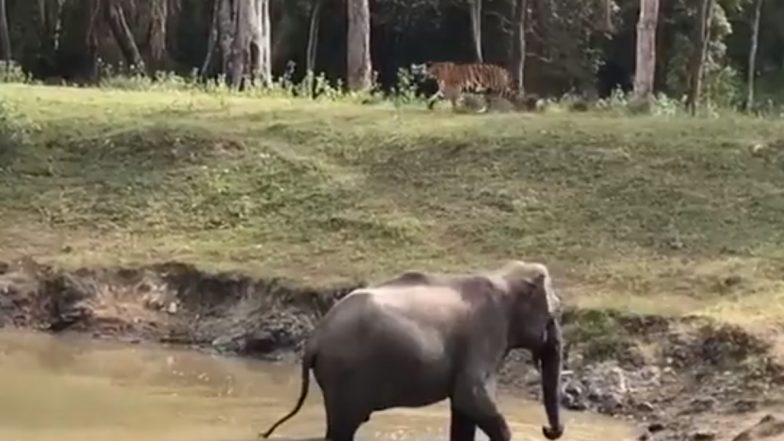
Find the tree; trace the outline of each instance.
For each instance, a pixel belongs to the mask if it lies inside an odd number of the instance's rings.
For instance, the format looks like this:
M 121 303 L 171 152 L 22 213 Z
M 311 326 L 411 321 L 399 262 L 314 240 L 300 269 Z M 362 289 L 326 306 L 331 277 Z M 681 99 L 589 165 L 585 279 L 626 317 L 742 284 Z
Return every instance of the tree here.
M 11 44 L 8 25 L 6 2 L 5 0 L 0 0 L 0 56 L 6 63 L 6 69 L 10 68 L 10 64 L 12 57 L 11 48 Z
M 220 0 L 215 0 L 212 6 L 211 20 L 209 37 L 208 38 L 206 54 L 200 70 L 200 73 L 203 78 L 207 76 L 214 59 L 218 46 L 220 23 L 220 10 L 223 2 Z
M 143 68 L 144 62 L 126 18 L 122 5 L 119 0 L 111 0 L 103 2 L 103 13 L 112 33 L 120 48 L 120 49 L 128 64 L 137 68 Z
M 253 84 L 258 76 L 266 87 L 271 81 L 271 58 L 269 4 L 268 0 L 215 0 L 207 52 L 201 71 L 203 76 L 207 75 L 216 53 L 220 49 L 221 57 L 220 71 L 225 74 L 227 83 L 232 88 L 243 88 L 245 75 L 249 72 Z
M 659 0 L 640 0 L 640 10 L 637 28 L 636 58 L 634 88 L 633 96 L 635 101 L 641 102 L 650 100 L 653 94 L 654 88 L 654 78 L 656 63 L 656 29 L 658 20 L 659 8 Z
M 513 35 L 513 56 L 512 54 L 513 67 L 511 70 L 518 95 L 522 96 L 525 94 L 524 85 L 524 74 L 526 51 L 525 24 L 528 6 L 528 0 L 514 0 Z
M 270 85 L 272 80 L 271 69 L 271 28 L 269 12 L 269 0 L 253 0 L 250 20 L 251 32 L 250 50 L 251 58 L 251 79 L 254 84 L 256 78 L 260 78 L 262 85 L 266 87 Z
M 251 38 L 252 0 L 223 0 L 226 6 L 222 21 L 225 26 L 223 33 L 225 37 L 224 69 L 230 86 L 238 88 L 242 86 L 243 77 L 246 71 L 247 54 L 248 44 Z
M 713 9 L 714 0 L 702 0 L 700 11 L 697 17 L 698 21 L 696 41 L 689 65 L 689 70 L 688 77 L 689 85 L 686 104 L 687 108 L 692 115 L 696 114 L 696 109 L 699 103 L 701 96 L 704 68 L 707 56 L 711 18 Z
M 472 46 L 474 51 L 474 55 L 477 62 L 483 62 L 482 37 L 482 0 L 469 0 L 471 22 L 472 38 Z
M 611 33 L 613 32 L 612 16 L 613 4 L 613 0 L 598 0 L 600 4 L 599 8 L 601 13 L 597 14 L 600 18 L 597 22 L 596 28 L 604 32 Z
M 161 66 L 165 61 L 167 50 L 166 44 L 167 40 L 167 24 L 169 12 L 169 0 L 151 0 L 149 5 L 150 9 L 149 13 L 150 17 L 150 22 L 147 34 L 147 38 L 149 46 L 149 56 L 154 65 Z
M 348 20 L 347 57 L 347 84 L 349 89 L 353 91 L 370 89 L 372 80 L 372 67 L 370 55 L 370 13 L 368 0 L 347 0 Z
M 597 31 L 596 8 L 586 7 L 586 0 L 529 0 L 529 16 L 526 27 L 527 40 L 526 45 L 527 60 L 536 72 L 533 77 L 547 77 L 546 86 L 549 93 L 579 92 L 588 98 L 596 95 L 596 75 L 603 57 L 602 51 L 596 43 L 596 37 L 604 32 Z
M 756 66 L 756 59 L 758 48 L 759 31 L 760 25 L 761 12 L 764 0 L 756 0 L 754 14 L 751 36 L 748 67 L 747 93 L 746 106 L 746 110 L 749 111 L 753 108 L 754 96 L 754 86 Z
M 312 8 L 310 12 L 306 53 L 306 72 L 311 83 L 307 85 L 309 94 L 313 94 L 314 90 L 314 83 L 315 67 L 317 55 L 319 28 L 321 11 L 325 0 L 314 0 Z

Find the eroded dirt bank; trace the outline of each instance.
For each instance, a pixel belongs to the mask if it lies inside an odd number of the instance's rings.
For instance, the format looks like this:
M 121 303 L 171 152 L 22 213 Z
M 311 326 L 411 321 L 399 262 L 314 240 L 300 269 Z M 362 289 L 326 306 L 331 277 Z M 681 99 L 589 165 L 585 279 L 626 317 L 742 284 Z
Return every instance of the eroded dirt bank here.
M 566 310 L 562 316 L 567 343 L 564 382 L 564 406 L 576 410 L 587 410 L 633 419 L 639 423 L 641 440 L 742 440 L 784 438 L 784 424 L 774 413 L 783 406 L 784 368 L 774 362 L 767 342 L 740 329 L 697 318 L 668 319 L 654 316 L 633 316 L 594 310 Z M 134 268 L 85 269 L 68 272 L 26 260 L 0 264 L 0 325 L 36 329 L 48 332 L 85 332 L 98 338 L 169 343 L 229 354 L 295 361 L 300 345 L 323 313 L 340 297 L 359 285 L 320 289 L 299 286 L 293 281 L 280 279 L 258 280 L 236 274 L 208 274 L 186 264 L 167 263 Z M 533 369 L 526 352 L 513 353 L 502 372 L 502 384 L 539 398 L 539 374 Z

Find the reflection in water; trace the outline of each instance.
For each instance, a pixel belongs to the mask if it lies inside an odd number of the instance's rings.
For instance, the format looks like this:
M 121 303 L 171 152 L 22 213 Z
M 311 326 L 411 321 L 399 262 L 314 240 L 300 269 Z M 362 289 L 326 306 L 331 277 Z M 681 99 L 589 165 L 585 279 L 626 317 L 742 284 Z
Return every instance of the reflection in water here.
M 255 441 L 259 432 L 290 410 L 299 392 L 298 368 L 256 361 L 221 357 L 189 351 L 101 342 L 82 338 L 2 331 L 0 339 L 0 440 L 17 441 L 202 441 Z M 372 421 L 361 428 L 357 439 L 402 440 L 442 440 L 447 437 L 448 415 L 446 403 L 420 409 L 399 409 L 373 415 Z M 566 414 L 567 432 L 562 439 L 580 441 L 633 439 L 633 433 L 621 422 L 595 415 Z M 312 387 L 307 403 L 298 415 L 276 431 L 275 438 L 281 440 L 319 440 L 325 430 L 319 387 Z M 537 403 L 502 395 L 500 404 L 516 439 L 543 439 L 539 428 L 545 420 L 543 408 Z M 487 439 L 478 432 L 478 439 Z

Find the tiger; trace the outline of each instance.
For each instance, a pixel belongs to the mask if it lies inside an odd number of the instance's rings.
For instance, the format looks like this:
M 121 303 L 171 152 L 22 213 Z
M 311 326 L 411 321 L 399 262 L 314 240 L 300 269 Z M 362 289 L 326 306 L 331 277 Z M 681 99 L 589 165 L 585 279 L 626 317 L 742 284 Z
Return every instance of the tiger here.
M 457 110 L 457 102 L 464 91 L 483 92 L 486 99 L 491 93 L 508 99 L 515 95 L 515 89 L 509 70 L 497 65 L 484 63 L 427 62 L 422 64 L 413 64 L 411 68 L 412 73 L 417 76 L 433 79 L 438 83 L 438 91 L 427 100 L 427 106 L 431 111 L 437 100 L 445 98 L 450 100 L 453 110 Z M 487 101 L 480 111 L 481 112 L 487 111 Z

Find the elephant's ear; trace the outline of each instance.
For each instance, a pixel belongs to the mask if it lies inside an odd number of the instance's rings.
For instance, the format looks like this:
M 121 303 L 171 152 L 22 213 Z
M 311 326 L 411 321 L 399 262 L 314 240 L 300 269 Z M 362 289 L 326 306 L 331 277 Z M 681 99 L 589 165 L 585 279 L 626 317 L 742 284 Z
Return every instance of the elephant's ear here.
M 545 297 L 547 305 L 548 313 L 554 316 L 560 305 L 560 300 L 552 286 L 552 280 L 547 273 L 540 273 L 535 276 L 532 282 L 536 286 L 537 292 L 543 294 Z

